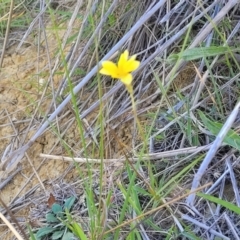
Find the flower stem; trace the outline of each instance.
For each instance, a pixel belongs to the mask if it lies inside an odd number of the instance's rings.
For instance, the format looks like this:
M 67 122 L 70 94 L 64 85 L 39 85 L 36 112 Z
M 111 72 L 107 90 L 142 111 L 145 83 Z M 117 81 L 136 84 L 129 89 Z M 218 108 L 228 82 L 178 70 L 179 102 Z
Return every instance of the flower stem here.
M 137 124 L 140 134 L 141 137 L 144 143 L 144 148 L 147 147 L 147 143 L 145 138 L 144 137 L 144 133 L 141 125 L 137 115 L 137 111 L 135 102 L 133 92 L 133 88 L 131 83 L 130 85 L 126 85 L 126 87 L 130 95 L 132 106 L 134 117 L 135 120 Z

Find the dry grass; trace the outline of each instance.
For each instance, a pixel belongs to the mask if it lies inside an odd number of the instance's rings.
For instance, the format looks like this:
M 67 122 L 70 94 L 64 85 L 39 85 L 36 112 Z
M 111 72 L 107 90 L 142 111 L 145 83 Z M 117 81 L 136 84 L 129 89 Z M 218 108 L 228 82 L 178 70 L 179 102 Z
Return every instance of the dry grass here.
M 5 34 L 1 41 L 3 62 L 0 77 L 2 81 L 1 90 L 0 135 L 2 156 L 0 178 L 1 197 L 22 227 L 27 232 L 26 222 L 30 223 L 34 231 L 46 225 L 45 215 L 50 211 L 49 196 L 53 195 L 56 202 L 63 206 L 65 200 L 73 195 L 77 199 L 70 216 L 81 226 L 88 239 L 239 239 L 240 231 L 239 209 L 240 205 L 239 188 L 239 90 L 239 72 L 240 68 L 239 53 L 239 22 L 240 7 L 238 1 L 182 1 L 177 4 L 173 1 L 90 1 L 79 1 L 57 2 L 45 6 L 40 2 L 24 9 L 26 15 L 30 9 L 35 12 L 24 31 L 12 27 L 9 18 L 9 35 L 17 36 L 14 42 Z M 127 49 L 141 61 L 141 66 L 134 74 L 134 94 L 137 105 L 137 111 L 143 132 L 138 128 L 132 110 L 130 98 L 121 83 L 98 75 L 101 60 L 111 59 L 115 61 L 123 49 Z M 190 61 L 180 57 L 174 62 L 169 61 L 169 57 L 189 49 L 211 46 L 226 46 L 230 51 L 212 56 L 201 56 Z M 0 239 L 15 239 L 2 222 Z M 0 211 L 16 226 L 3 207 Z M 189 194 L 190 189 L 206 194 Z M 12 16 L 16 16 L 20 10 L 13 8 Z

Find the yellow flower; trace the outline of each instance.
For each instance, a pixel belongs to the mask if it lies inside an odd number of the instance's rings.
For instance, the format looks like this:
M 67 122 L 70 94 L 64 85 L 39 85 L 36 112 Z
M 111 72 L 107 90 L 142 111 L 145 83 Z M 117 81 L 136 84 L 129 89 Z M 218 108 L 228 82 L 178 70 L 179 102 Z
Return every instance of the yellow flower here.
M 102 64 L 102 68 L 99 72 L 102 74 L 112 76 L 110 77 L 119 79 L 127 86 L 131 85 L 132 81 L 132 76 L 131 72 L 136 70 L 139 67 L 140 63 L 140 62 L 136 60 L 136 55 L 129 57 L 129 53 L 128 50 L 125 50 L 124 53 L 122 53 L 117 64 L 114 63 L 110 61 L 103 61 Z

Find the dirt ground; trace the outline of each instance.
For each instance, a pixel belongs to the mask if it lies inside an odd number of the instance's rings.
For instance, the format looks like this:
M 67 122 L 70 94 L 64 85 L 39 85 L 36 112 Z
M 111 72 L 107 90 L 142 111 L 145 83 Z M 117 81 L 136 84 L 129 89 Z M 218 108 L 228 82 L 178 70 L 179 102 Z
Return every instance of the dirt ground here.
M 40 50 L 40 54 L 38 56 L 38 49 L 34 44 L 30 45 L 24 45 L 17 54 L 15 51 L 16 46 L 11 47 L 6 53 L 0 75 L 1 82 L 0 91 L 0 151 L 3 158 L 10 152 L 17 149 L 29 140 L 30 136 L 34 134 L 48 109 L 51 102 L 50 93 L 48 89 L 42 100 L 41 97 L 45 87 L 48 73 L 46 66 L 48 66 L 47 53 L 44 48 Z M 48 131 L 36 141 L 20 163 L 17 169 L 21 168 L 18 174 L 14 176 L 10 182 L 0 190 L 2 200 L 9 206 L 20 196 L 23 196 L 26 192 L 37 184 L 46 180 L 52 180 L 61 176 L 66 169 L 71 163 L 63 162 L 52 160 L 43 161 L 39 156 L 40 153 L 62 154 L 64 152 L 57 142 L 57 137 L 52 131 Z M 53 55 L 56 47 L 56 43 L 53 37 L 49 37 L 48 40 L 50 55 Z M 1 168 L 0 175 L 0 183 L 4 182 L 13 172 L 3 171 Z M 54 75 L 52 86 L 56 90 L 61 79 L 61 75 Z M 73 125 L 68 132 L 70 138 L 75 136 L 76 127 Z M 35 115 L 30 126 L 30 123 L 36 107 L 41 99 L 39 110 Z M 3 235 L 0 239 L 11 239 L 9 236 Z M 5 229 L 0 224 L 0 233 L 3 233 Z M 44 189 L 47 195 L 50 192 Z M 67 177 L 71 178 L 71 174 Z

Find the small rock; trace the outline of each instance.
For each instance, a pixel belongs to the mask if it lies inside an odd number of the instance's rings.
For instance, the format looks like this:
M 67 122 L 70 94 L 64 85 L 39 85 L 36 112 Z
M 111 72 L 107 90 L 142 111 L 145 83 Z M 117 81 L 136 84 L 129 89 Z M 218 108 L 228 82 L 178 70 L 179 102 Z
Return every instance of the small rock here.
M 16 122 L 18 119 L 16 117 L 12 117 L 12 122 Z
M 44 85 L 46 81 L 44 80 L 46 79 L 40 78 L 39 81 L 39 85 L 42 86 Z

